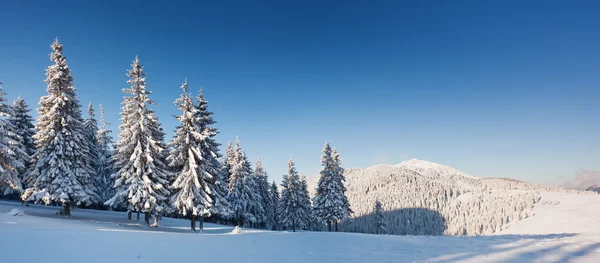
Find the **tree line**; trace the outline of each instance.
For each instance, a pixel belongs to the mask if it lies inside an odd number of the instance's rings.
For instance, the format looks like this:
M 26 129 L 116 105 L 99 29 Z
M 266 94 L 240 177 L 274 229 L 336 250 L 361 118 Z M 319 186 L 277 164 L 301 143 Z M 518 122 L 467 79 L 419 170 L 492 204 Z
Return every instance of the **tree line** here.
M 40 98 L 35 125 L 24 100 L 20 97 L 10 106 L 6 100 L 6 94 L 0 85 L 0 183 L 5 195 L 17 196 L 25 203 L 31 202 L 58 205 L 62 208 L 57 214 L 70 216 L 72 206 L 100 209 L 114 209 L 127 212 L 131 221 L 133 213 L 144 214 L 144 224 L 157 226 L 161 216 L 190 218 L 190 228 L 195 231 L 198 220 L 202 229 L 204 220 L 266 229 L 321 230 L 326 225 L 329 231 L 340 222 L 348 218 L 352 212 L 345 194 L 345 178 L 339 153 L 326 142 L 322 156 L 320 178 L 314 198 L 310 197 L 305 176 L 299 174 L 292 159 L 288 164 L 288 171 L 279 187 L 275 182 L 269 183 L 268 176 L 259 158 L 253 169 L 238 137 L 233 145 L 228 142 L 224 156 L 219 151 L 220 144 L 214 139 L 218 131 L 201 89 L 194 97 L 190 92 L 186 79 L 181 86 L 181 95 L 174 102 L 179 112 L 173 138 L 165 143 L 166 134 L 151 106 L 157 103 L 151 99 L 152 92 L 147 89 L 145 69 L 137 56 L 127 73 L 129 88 L 123 89 L 125 95 L 122 104 L 118 140 L 114 142 L 101 104 L 99 125 L 92 104 L 88 105 L 86 117 L 82 115 L 81 105 L 76 95 L 72 74 L 63 51 L 63 45 L 56 39 L 51 46 L 50 60 L 54 63 L 46 69 L 47 95 Z

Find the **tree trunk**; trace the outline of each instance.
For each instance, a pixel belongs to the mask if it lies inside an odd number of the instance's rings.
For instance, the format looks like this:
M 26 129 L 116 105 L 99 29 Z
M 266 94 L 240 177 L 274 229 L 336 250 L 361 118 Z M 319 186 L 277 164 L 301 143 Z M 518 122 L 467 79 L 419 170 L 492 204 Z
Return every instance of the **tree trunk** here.
M 144 217 L 146 225 L 150 226 L 148 225 L 150 225 L 149 221 L 150 223 L 150 216 L 149 212 L 145 212 L 145 217 Z
M 132 220 L 132 211 L 130 210 L 127 211 L 127 216 L 128 220 Z
M 152 224 L 156 227 L 158 227 L 159 216 L 159 212 L 155 212 L 154 219 L 154 224 Z
M 139 223 L 140 219 L 140 213 L 141 212 L 137 211 L 137 220 Z
M 204 218 L 202 215 L 200 218 L 200 228 L 199 226 L 200 231 L 203 231 L 204 219 Z
M 195 214 L 194 216 L 191 212 L 190 214 L 191 226 L 192 231 L 194 231 L 195 233 L 196 229 L 196 221 Z
M 338 222 L 336 219 L 335 226 L 335 232 L 338 232 Z
M 242 225 L 242 218 L 241 215 L 238 219 L 238 227 L 240 227 L 241 229 Z
M 293 232 L 296 232 L 296 225 L 295 220 L 292 224 Z
M 329 232 L 333 231 L 332 230 L 332 226 L 331 221 L 327 221 L 328 229 Z
M 71 216 L 70 207 L 70 202 L 64 202 L 60 212 L 58 212 L 62 215 L 67 216 Z

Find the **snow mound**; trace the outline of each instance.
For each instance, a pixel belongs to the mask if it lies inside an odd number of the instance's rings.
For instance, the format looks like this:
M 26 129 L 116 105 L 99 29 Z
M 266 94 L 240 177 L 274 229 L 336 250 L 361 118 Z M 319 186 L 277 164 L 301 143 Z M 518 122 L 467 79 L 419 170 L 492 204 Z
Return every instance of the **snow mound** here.
M 11 209 L 11 211 L 7 213 L 7 215 L 14 216 L 24 216 L 25 214 L 23 210 L 17 209 Z
M 232 231 L 231 233 L 234 234 L 239 234 L 243 231 L 242 230 L 239 226 L 236 226 Z

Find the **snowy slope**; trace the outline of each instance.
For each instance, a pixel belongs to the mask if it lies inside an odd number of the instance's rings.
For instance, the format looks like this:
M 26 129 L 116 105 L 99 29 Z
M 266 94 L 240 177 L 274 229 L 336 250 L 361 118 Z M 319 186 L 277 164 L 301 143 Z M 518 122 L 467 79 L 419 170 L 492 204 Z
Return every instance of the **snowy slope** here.
M 318 262 L 441 262 L 600 262 L 600 222 L 585 218 L 600 210 L 600 196 L 554 193 L 544 194 L 542 200 L 559 201 L 559 205 L 549 206 L 538 203 L 534 209 L 535 215 L 513 225 L 500 235 L 471 237 L 433 236 L 388 236 L 348 233 L 302 232 L 295 233 L 245 229 L 241 234 L 231 234 L 232 227 L 211 224 L 207 224 L 205 233 L 190 233 L 187 220 L 165 218 L 159 228 L 140 227 L 135 221 L 126 221 L 125 213 L 74 209 L 71 219 L 52 215 L 58 208 L 37 206 L 21 207 L 19 203 L 0 201 L 0 250 L 3 262 L 173 262 L 200 261 L 225 263 L 232 262 Z M 14 208 L 25 210 L 25 216 L 12 216 L 5 214 Z M 560 229 L 556 224 L 563 224 L 561 217 L 571 221 Z
M 557 233 L 600 234 L 600 195 L 595 194 L 555 192 L 541 192 L 541 199 L 532 210 L 533 216 L 510 224 L 509 223 L 508 228 L 497 234 L 532 234 Z

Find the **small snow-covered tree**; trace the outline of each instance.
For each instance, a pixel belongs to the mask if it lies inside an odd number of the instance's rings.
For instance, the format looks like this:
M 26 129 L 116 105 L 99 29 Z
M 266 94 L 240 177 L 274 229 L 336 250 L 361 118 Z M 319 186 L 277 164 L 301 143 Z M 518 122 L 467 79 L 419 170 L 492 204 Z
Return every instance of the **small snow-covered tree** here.
M 262 202 L 262 207 L 265 212 L 261 215 L 262 227 L 268 229 L 272 229 L 275 223 L 274 220 L 274 206 L 270 191 L 270 186 L 268 180 L 268 176 L 262 165 L 260 158 L 258 158 L 254 173 L 257 181 L 258 193 Z
M 270 187 L 270 191 L 269 192 L 272 205 L 271 210 L 272 210 L 271 214 L 272 218 L 271 220 L 273 224 L 274 225 L 270 229 L 275 230 L 279 229 L 279 224 L 278 207 L 280 199 L 279 191 L 276 183 L 273 181 Z
M 216 175 L 211 174 L 212 170 L 207 170 L 207 163 L 208 159 L 203 155 L 204 151 L 205 141 L 208 137 L 203 134 L 200 125 L 201 120 L 191 97 L 188 93 L 188 85 L 187 80 L 180 86 L 183 91 L 182 95 L 174 102 L 182 113 L 176 117 L 180 123 L 175 132 L 175 138 L 169 143 L 169 147 L 172 149 L 167 159 L 171 168 L 176 173 L 176 178 L 172 188 L 174 194 L 171 199 L 172 206 L 176 209 L 178 213 L 184 216 L 189 214 L 191 222 L 191 229 L 195 232 L 196 216 L 209 216 L 213 202 L 209 183 Z
M 304 225 L 305 229 L 310 230 L 313 223 L 313 213 L 309 194 L 306 179 L 306 177 L 303 173 L 299 180 L 300 185 L 300 189 L 298 194 L 299 198 L 299 206 L 302 223 Z
M 81 116 L 81 107 L 75 93 L 72 76 L 63 53 L 63 45 L 57 40 L 50 46 L 53 50 L 49 58 L 55 63 L 48 67 L 46 72 L 47 94 L 40 99 L 38 111 L 40 115 L 36 122 L 36 133 L 34 137 L 36 148 L 36 152 L 32 158 L 36 161 L 32 168 L 32 175 L 36 180 L 32 187 L 23 193 L 22 198 L 28 200 L 41 198 L 44 202 L 48 204 L 54 201 L 62 202 L 63 207 L 60 213 L 66 215 L 70 215 L 70 207 L 72 203 L 81 204 L 91 204 L 95 198 L 85 188 L 86 183 L 90 181 L 94 172 L 85 160 L 88 155 L 86 147 L 85 134 L 83 128 L 83 120 Z
M 28 158 L 22 138 L 17 133 L 17 127 L 9 119 L 14 116 L 14 113 L 12 107 L 6 103 L 6 94 L 2 88 L 0 85 L 0 186 L 7 186 L 6 194 L 15 191 L 19 192 L 22 191 L 21 179 L 18 173 L 23 170 L 25 166 L 24 163 Z
M 97 132 L 96 138 L 98 143 L 98 162 L 97 171 L 99 194 L 101 203 L 105 202 L 115 194 L 113 187 L 115 181 L 111 179 L 111 175 L 113 172 L 112 150 L 113 140 L 111 135 L 112 131 L 108 126 L 111 125 L 106 121 L 103 106 L 99 104 L 100 114 L 100 126 Z
M 13 102 L 13 114 L 10 118 L 9 121 L 13 126 L 20 141 L 18 144 L 21 148 L 21 151 L 15 152 L 19 155 L 16 159 L 22 160 L 23 166 L 21 169 L 17 169 L 21 183 L 24 189 L 31 186 L 33 182 L 33 178 L 29 177 L 28 171 L 30 166 L 30 161 L 31 157 L 35 152 L 35 145 L 33 137 L 35 133 L 35 128 L 33 124 L 33 119 L 29 114 L 29 108 L 25 101 L 19 95 L 18 99 Z
M 374 213 L 375 215 L 375 224 L 376 234 L 386 234 L 387 232 L 387 224 L 385 219 L 384 210 L 382 204 L 378 199 L 375 203 Z
M 121 205 L 130 210 L 145 212 L 145 223 L 149 225 L 150 213 L 156 213 L 155 221 L 163 210 L 169 195 L 168 186 L 171 176 L 167 168 L 165 157 L 164 133 L 160 127 L 158 120 L 150 106 L 156 103 L 149 98 L 151 92 L 146 89 L 146 77 L 138 57 L 132 63 L 132 69 L 127 72 L 129 79 L 127 83 L 131 86 L 123 91 L 130 96 L 125 96 L 123 104 L 119 138 L 114 156 L 115 168 L 115 195 L 104 204 L 111 206 Z
M 247 177 L 249 177 L 250 173 L 245 155 L 240 145 L 239 138 L 236 138 L 235 148 L 233 150 L 233 157 L 230 161 L 230 174 L 227 199 L 230 205 L 232 212 L 232 217 L 237 220 L 237 224 L 241 227 L 244 221 L 249 219 L 251 204 L 250 205 L 251 191 L 248 187 L 247 182 Z
M 284 178 L 281 185 L 282 189 L 281 197 L 278 208 L 280 223 L 283 227 L 291 227 L 294 233 L 298 227 L 299 228 L 304 227 L 304 222 L 307 215 L 302 207 L 302 199 L 301 201 L 302 193 L 301 194 L 302 188 L 299 176 L 292 159 L 288 163 L 288 174 Z
M 247 224 L 257 228 L 263 221 L 264 217 L 263 199 L 259 193 L 258 177 L 254 174 L 252 169 L 251 164 L 245 152 L 243 152 L 243 157 L 244 163 L 243 167 L 245 176 L 243 182 L 244 180 L 244 186 L 243 191 L 245 191 L 244 195 L 248 197 L 248 206 L 244 218 Z

